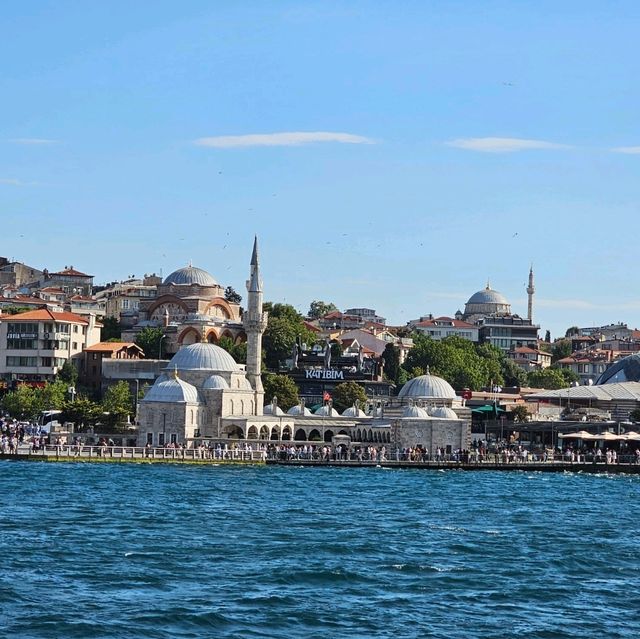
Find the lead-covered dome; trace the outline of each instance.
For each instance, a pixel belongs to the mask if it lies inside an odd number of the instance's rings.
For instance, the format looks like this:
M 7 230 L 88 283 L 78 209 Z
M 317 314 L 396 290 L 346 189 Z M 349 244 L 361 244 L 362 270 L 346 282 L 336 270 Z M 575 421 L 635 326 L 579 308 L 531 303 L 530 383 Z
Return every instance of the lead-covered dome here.
M 314 415 L 317 416 L 340 417 L 339 413 L 332 407 L 328 405 L 323 405 L 315 411 Z
M 201 286 L 217 286 L 218 284 L 211 274 L 202 269 L 190 265 L 179 269 L 172 273 L 164 280 L 163 284 L 167 285 L 171 284 L 176 285 L 188 285 L 195 284 Z
M 147 393 L 142 401 L 147 402 L 187 403 L 199 403 L 200 399 L 196 387 L 176 377 L 169 378 L 165 375 L 161 375 Z
M 409 405 L 404 408 L 402 415 L 403 418 L 412 419 L 428 419 L 429 416 L 426 410 L 422 408 L 415 405 Z
M 454 410 L 448 407 L 441 407 L 435 408 L 430 411 L 430 415 L 435 418 L 442 419 L 459 419 L 458 415 L 456 414 Z
M 229 385 L 225 379 L 221 375 L 214 374 L 207 378 L 202 386 L 203 390 L 229 390 Z
M 182 347 L 172 358 L 167 368 L 169 370 L 177 369 L 180 370 L 206 370 L 231 372 L 240 370 L 238 365 L 228 352 L 214 344 L 208 343 L 196 343 Z
M 621 359 L 614 363 L 605 370 L 596 381 L 596 385 L 625 382 L 640 382 L 640 354 L 634 354 Z
M 415 399 L 420 398 L 427 399 L 456 399 L 457 397 L 454 389 L 447 381 L 439 377 L 430 374 L 426 374 L 414 378 L 410 380 L 403 386 L 398 395 L 399 398 L 411 398 Z
M 289 409 L 287 412 L 288 415 L 297 416 L 311 416 L 312 412 L 307 408 L 298 404 Z
M 367 414 L 363 410 L 356 406 L 352 406 L 344 410 L 342 414 L 343 417 L 358 418 L 368 418 Z
M 486 288 L 473 294 L 469 299 L 465 306 L 465 311 L 464 316 L 478 315 L 507 314 L 511 314 L 511 308 L 510 304 L 504 296 L 500 292 L 491 289 L 488 284 Z

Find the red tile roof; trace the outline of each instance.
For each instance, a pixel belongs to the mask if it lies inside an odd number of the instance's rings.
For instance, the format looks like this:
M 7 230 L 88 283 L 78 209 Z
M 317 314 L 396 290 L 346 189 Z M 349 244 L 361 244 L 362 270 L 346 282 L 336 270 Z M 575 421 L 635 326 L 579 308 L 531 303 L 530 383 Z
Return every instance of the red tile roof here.
M 87 352 L 109 352 L 113 353 L 124 348 L 134 348 L 142 352 L 142 349 L 138 345 L 133 342 L 100 342 L 88 347 L 84 349 Z
M 68 312 L 54 312 L 47 309 L 37 309 L 39 310 L 29 311 L 11 316 L 12 321 L 15 320 L 25 321 L 23 320 L 38 321 L 52 321 L 85 324 L 89 323 L 87 320 L 78 315 Z
M 476 328 L 474 325 L 463 321 L 448 317 L 443 316 L 417 323 L 416 326 L 421 327 L 431 327 L 438 326 L 456 328 Z
M 77 270 L 72 268 L 67 268 L 59 272 L 51 273 L 50 275 L 74 276 L 89 277 L 93 277 Z

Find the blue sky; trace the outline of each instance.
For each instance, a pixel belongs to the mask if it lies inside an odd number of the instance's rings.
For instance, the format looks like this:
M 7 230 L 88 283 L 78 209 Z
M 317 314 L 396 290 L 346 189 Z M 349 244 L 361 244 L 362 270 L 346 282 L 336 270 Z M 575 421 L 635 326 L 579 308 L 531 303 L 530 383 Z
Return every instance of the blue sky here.
M 0 254 L 52 270 L 71 264 L 103 282 L 160 270 L 166 274 L 190 261 L 243 292 L 253 233 L 259 234 L 267 298 L 291 303 L 304 312 L 313 298 L 333 301 L 340 307 L 369 306 L 399 325 L 422 314 L 451 315 L 489 279 L 510 300 L 515 312 L 526 314 L 525 281 L 533 261 L 537 287 L 535 319 L 555 336 L 574 323 L 582 326 L 621 321 L 640 327 L 640 301 L 636 271 L 640 213 L 640 58 L 637 41 L 640 24 L 639 2 L 285 2 L 183 2 L 4 2 L 0 24 L 1 91 L 0 146 Z

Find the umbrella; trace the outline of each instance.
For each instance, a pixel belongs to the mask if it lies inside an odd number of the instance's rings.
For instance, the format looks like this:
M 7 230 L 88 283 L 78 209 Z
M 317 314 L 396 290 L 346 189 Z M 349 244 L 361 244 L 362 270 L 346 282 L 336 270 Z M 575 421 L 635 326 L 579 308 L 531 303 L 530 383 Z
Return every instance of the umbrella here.
M 636 441 L 640 441 L 640 433 L 633 431 L 629 431 L 620 437 L 624 439 L 625 440 Z
M 572 433 L 559 434 L 558 437 L 568 439 L 572 438 L 576 439 L 580 439 L 591 440 L 596 438 L 595 436 L 588 432 L 584 430 Z
M 592 439 L 608 441 L 620 441 L 624 437 L 619 436 L 607 431 L 608 432 L 601 433 L 593 436 Z

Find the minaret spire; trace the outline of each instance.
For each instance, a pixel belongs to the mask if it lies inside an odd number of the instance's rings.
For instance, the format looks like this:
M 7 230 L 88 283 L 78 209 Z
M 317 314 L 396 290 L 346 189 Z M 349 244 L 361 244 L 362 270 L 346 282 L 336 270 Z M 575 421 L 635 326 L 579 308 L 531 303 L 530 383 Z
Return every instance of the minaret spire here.
M 528 286 L 526 290 L 528 295 L 528 312 L 527 316 L 528 320 L 533 321 L 533 297 L 535 292 L 534 279 L 533 269 L 533 265 L 531 263 L 528 282 Z
M 256 415 L 262 415 L 264 392 L 261 377 L 261 363 L 262 337 L 267 325 L 267 314 L 263 312 L 263 284 L 260 274 L 258 246 L 258 240 L 255 236 L 251 260 L 250 277 L 246 284 L 248 293 L 247 302 L 247 309 L 243 314 L 243 323 L 247 337 L 247 345 L 246 376 L 255 392 L 255 399 Z

